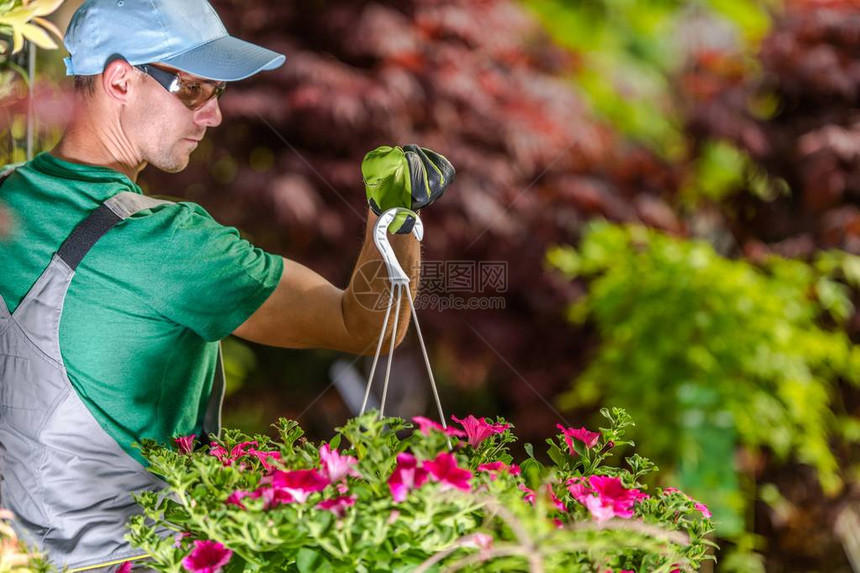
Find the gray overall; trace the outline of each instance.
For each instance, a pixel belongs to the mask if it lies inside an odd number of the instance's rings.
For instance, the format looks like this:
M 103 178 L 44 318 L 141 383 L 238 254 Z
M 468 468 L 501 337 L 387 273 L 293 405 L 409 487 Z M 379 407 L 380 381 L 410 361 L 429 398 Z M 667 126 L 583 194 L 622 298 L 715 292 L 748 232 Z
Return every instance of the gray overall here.
M 138 511 L 131 492 L 160 489 L 167 485 L 130 456 L 103 429 L 78 396 L 67 376 L 59 345 L 59 327 L 65 296 L 79 263 L 94 244 L 115 225 L 139 211 L 168 203 L 130 192 L 121 192 L 104 202 L 72 232 L 12 315 L 0 295 L 0 484 L 0 506 L 10 509 L 16 515 L 16 527 L 24 540 L 38 547 L 53 564 L 73 571 L 108 570 L 116 564 L 143 555 L 124 540 L 127 519 Z M 220 355 L 204 424 L 205 433 L 219 433 L 220 413 L 224 387 L 223 370 Z

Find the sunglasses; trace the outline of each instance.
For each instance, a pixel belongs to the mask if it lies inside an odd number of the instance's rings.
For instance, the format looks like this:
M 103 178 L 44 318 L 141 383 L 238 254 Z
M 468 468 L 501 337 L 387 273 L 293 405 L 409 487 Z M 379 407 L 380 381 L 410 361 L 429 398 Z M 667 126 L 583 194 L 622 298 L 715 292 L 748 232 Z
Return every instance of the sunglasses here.
M 180 73 L 169 72 L 152 64 L 142 64 L 133 66 L 151 77 L 169 92 L 176 96 L 185 106 L 192 110 L 197 110 L 204 106 L 210 99 L 221 97 L 226 87 L 227 82 L 195 79 L 188 78 Z

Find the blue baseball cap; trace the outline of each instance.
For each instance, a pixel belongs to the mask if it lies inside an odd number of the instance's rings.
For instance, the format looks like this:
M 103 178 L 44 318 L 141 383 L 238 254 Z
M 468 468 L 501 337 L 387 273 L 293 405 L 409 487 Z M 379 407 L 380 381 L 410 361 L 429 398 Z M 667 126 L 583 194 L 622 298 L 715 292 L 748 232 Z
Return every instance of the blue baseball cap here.
M 108 63 L 119 56 L 133 65 L 152 63 L 162 63 L 196 76 L 217 81 L 234 81 L 244 79 L 261 71 L 274 69 L 285 63 L 284 55 L 230 36 L 214 9 L 206 0 L 86 0 L 73 16 L 64 37 L 64 44 L 70 55 L 65 60 L 67 75 L 92 75 L 102 73 Z

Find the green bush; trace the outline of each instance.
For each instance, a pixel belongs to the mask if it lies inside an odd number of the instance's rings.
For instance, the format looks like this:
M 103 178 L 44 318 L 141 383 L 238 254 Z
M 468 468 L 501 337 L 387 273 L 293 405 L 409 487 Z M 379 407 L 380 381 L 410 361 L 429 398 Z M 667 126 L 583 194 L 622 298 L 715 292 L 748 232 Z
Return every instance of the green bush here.
M 636 437 L 643 454 L 672 471 L 680 484 L 694 495 L 706 495 L 712 504 L 718 533 L 727 538 L 742 535 L 746 513 L 757 492 L 749 476 L 738 473 L 735 460 L 740 446 L 754 453 L 765 449 L 783 461 L 796 460 L 814 468 L 825 491 L 833 493 L 842 485 L 830 442 L 841 421 L 831 400 L 836 381 L 844 379 L 856 384 L 860 375 L 860 354 L 838 325 L 854 313 L 846 287 L 832 277 L 856 278 L 857 259 L 839 252 L 824 253 L 813 265 L 773 256 L 760 267 L 743 261 L 725 259 L 706 243 L 673 238 L 645 228 L 598 223 L 590 226 L 579 249 L 561 246 L 548 252 L 549 263 L 570 278 L 588 278 L 590 292 L 569 307 L 569 319 L 575 323 L 592 322 L 602 340 L 589 364 L 562 401 L 566 408 L 590 406 L 604 401 L 620 405 L 639 421 Z

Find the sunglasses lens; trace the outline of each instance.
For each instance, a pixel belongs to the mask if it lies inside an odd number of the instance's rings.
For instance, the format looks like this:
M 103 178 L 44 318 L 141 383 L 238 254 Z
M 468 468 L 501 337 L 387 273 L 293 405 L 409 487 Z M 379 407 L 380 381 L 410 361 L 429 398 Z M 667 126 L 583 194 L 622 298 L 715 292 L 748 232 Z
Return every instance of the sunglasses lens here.
M 181 80 L 176 95 L 186 106 L 192 109 L 198 108 L 214 97 L 220 96 L 224 89 L 224 83 L 220 82 L 205 82 Z

